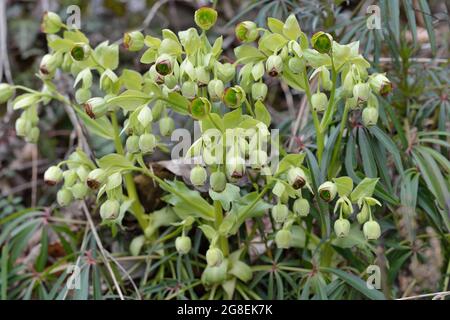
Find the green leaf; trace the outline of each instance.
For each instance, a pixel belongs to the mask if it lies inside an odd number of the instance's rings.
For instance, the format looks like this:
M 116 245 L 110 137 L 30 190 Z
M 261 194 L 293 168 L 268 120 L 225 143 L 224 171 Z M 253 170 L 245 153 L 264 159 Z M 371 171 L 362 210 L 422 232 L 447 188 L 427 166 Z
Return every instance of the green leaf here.
M 39 94 L 31 93 L 25 93 L 15 98 L 13 102 L 13 109 L 16 110 L 28 107 L 41 101 L 41 97 Z
M 433 54 L 436 54 L 436 40 L 433 26 L 431 10 L 427 2 L 427 0 L 419 0 L 419 4 L 423 19 L 424 19 L 426 29 L 428 33 L 429 38 L 431 47 Z
M 259 43 L 259 49 L 264 51 L 268 51 L 272 53 L 276 53 L 288 43 L 288 39 L 281 35 L 276 33 L 272 33 L 274 34 L 267 34 L 261 38 L 260 42 Z
M 238 127 L 242 120 L 242 110 L 240 107 L 230 112 L 227 112 L 223 117 L 223 122 L 225 129 L 232 129 Z
M 73 47 L 75 43 L 71 40 L 67 39 L 63 39 L 59 37 L 55 38 L 57 39 L 48 42 L 48 46 L 52 49 L 56 51 L 65 52 L 69 52 Z
M 262 122 L 268 126 L 270 125 L 271 121 L 271 116 L 269 112 L 263 103 L 259 100 L 255 103 L 254 107 L 255 107 L 254 113 L 255 112 L 256 119 Z
M 294 41 L 298 39 L 302 33 L 298 22 L 296 18 L 295 14 L 291 14 L 286 20 L 283 27 L 283 34 L 289 39 Z
M 140 62 L 144 64 L 151 64 L 155 62 L 158 55 L 158 51 L 157 50 L 153 48 L 148 48 L 143 54 L 140 59 Z
M 262 60 L 265 58 L 265 55 L 259 50 L 255 47 L 248 45 L 242 45 L 234 49 L 234 53 L 237 58 L 241 63 L 245 64 Z
M 359 199 L 366 197 L 371 197 L 373 194 L 375 190 L 376 185 L 379 179 L 380 178 L 364 178 L 355 188 L 351 194 L 350 197 L 352 201 L 352 202 L 356 203 Z
M 127 90 L 118 96 L 111 98 L 107 100 L 107 104 L 111 106 L 118 106 L 124 109 L 124 110 L 131 111 L 138 107 L 149 103 L 153 98 L 147 94 L 137 90 Z
M 302 164 L 305 157 L 305 153 L 301 153 L 297 154 L 289 154 L 284 157 L 283 158 L 280 162 L 277 171 L 277 175 L 278 175 L 284 172 L 290 168 L 291 166 L 296 167 L 300 167 Z
M 74 108 L 78 115 L 89 130 L 88 131 L 100 137 L 110 140 L 114 140 L 114 133 L 112 125 L 108 118 L 105 116 L 95 119 L 90 118 L 87 114 L 78 107 L 74 107 Z
M 353 188 L 353 181 L 350 177 L 344 176 L 343 177 L 335 178 L 333 180 L 335 183 L 337 187 L 338 193 L 340 197 L 347 196 L 350 194 Z
M 218 234 L 216 230 L 209 225 L 203 224 L 204 225 L 200 225 L 199 227 L 202 231 L 207 239 L 211 242 L 214 239 L 218 237 Z
M 210 198 L 216 201 L 220 201 L 220 202 L 222 206 L 225 211 L 229 211 L 232 202 L 240 198 L 240 189 L 238 186 L 228 183 L 227 182 L 225 189 L 221 192 L 216 192 L 211 189 L 209 191 Z
M 267 25 L 270 31 L 271 31 L 274 33 L 283 34 L 284 23 L 276 18 L 270 17 L 267 20 Z
M 119 154 L 109 154 L 105 156 L 98 160 L 98 163 L 100 167 L 106 170 L 130 170 L 134 168 L 134 167 L 133 163 L 124 156 Z
M 141 74 L 140 73 L 130 69 L 124 69 L 121 76 L 120 75 L 120 80 L 121 80 L 126 89 L 133 90 L 141 90 L 143 82 L 143 79 Z
M 374 300 L 384 300 L 386 299 L 383 293 L 377 290 L 368 288 L 366 282 L 360 278 L 354 275 L 338 269 L 334 268 L 321 268 L 322 271 L 333 273 L 352 287 L 364 295 L 368 298 Z
M 184 219 L 188 216 L 193 215 L 191 216 L 202 218 L 210 221 L 214 221 L 215 215 L 214 207 L 207 202 L 200 194 L 199 192 L 188 188 L 185 184 L 179 181 L 165 181 L 164 184 L 160 184 L 160 187 L 170 193 L 162 198 L 163 200 L 172 205 L 176 214 L 180 216 L 181 219 Z
M 36 261 L 35 267 L 37 272 L 42 272 L 44 269 L 46 265 L 48 256 L 48 228 L 45 224 L 42 229 L 40 245 L 41 245 L 40 253 Z

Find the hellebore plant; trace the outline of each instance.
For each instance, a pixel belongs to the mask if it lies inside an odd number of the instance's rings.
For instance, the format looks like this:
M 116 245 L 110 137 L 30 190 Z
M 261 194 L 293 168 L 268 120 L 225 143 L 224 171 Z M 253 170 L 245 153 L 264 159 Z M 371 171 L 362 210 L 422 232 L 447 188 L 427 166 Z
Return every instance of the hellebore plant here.
M 211 41 L 206 32 L 213 27 L 217 19 L 217 12 L 210 8 L 201 8 L 194 13 L 197 27 L 176 33 L 166 29 L 162 30 L 162 38 L 144 35 L 137 30 L 124 34 L 123 44 L 126 49 L 140 54 L 140 62 L 149 66 L 144 74 L 128 69 L 119 69 L 119 45 L 103 42 L 93 49 L 83 32 L 69 29 L 56 14 L 48 12 L 44 17 L 41 30 L 46 33 L 50 52 L 43 57 L 38 74 L 43 83 L 42 90 L 36 91 L 25 87 L 0 84 L 0 103 L 12 99 L 16 91 L 24 91 L 13 100 L 13 109 L 22 112 L 16 123 L 16 134 L 35 144 L 39 138 L 39 108 L 54 100 L 71 107 L 90 132 L 107 139 L 114 144 L 116 152 L 97 159 L 90 158 L 81 148 L 45 172 L 44 181 L 50 185 L 61 185 L 56 199 L 60 206 L 66 206 L 75 200 L 96 197 L 102 222 L 117 232 L 126 213 L 134 215 L 143 233 L 131 241 L 130 252 L 136 255 L 154 241 L 171 242 L 179 255 L 188 255 L 193 245 L 189 233 L 192 228 L 200 228 L 208 242 L 202 279 L 205 286 L 223 285 L 225 291 L 230 289 L 230 281 L 250 281 L 253 271 L 244 259 L 247 254 L 246 246 L 232 247 L 246 220 L 271 216 L 271 241 L 267 245 L 285 249 L 304 245 L 305 230 L 313 234 L 312 226 L 318 225 L 324 238 L 346 238 L 352 230 L 352 220 L 358 221 L 367 240 L 380 238 L 381 230 L 374 216 L 374 206 L 381 205 L 373 196 L 377 179 L 363 177 L 355 187 L 352 178 L 337 175 L 340 171 L 338 158 L 344 132 L 350 112 L 362 109 L 361 121 L 364 126 L 375 126 L 378 118 L 378 96 L 390 92 L 390 81 L 382 74 L 368 74 L 369 63 L 358 53 L 358 42 L 342 45 L 333 40 L 330 34 L 318 32 L 309 39 L 302 31 L 294 15 L 289 16 L 285 22 L 272 18 L 268 19 L 268 31 L 249 21 L 241 22 L 235 27 L 236 38 L 243 43 L 234 50 L 237 60 L 230 64 L 222 55 L 222 36 Z M 304 164 L 307 153 L 287 154 L 278 142 L 279 137 L 270 133 L 271 117 L 264 103 L 269 89 L 264 79 L 275 77 L 307 96 L 316 136 L 316 158 L 312 153 Z M 168 109 L 199 121 L 202 135 L 188 150 L 185 160 L 193 163 L 189 182 L 161 179 L 145 161 L 157 149 L 166 150 L 160 136 L 170 136 L 175 126 Z M 147 175 L 168 193 L 162 198 L 168 205 L 157 213 L 146 213 L 139 199 L 133 177 L 136 173 Z M 54 78 L 61 70 L 74 76 L 75 100 L 71 101 L 60 93 Z M 332 154 L 324 154 L 324 148 L 331 125 L 338 113 L 342 115 Z M 324 181 L 318 167 L 325 157 L 331 158 L 325 174 L 330 181 Z M 158 228 L 176 226 L 175 232 L 158 240 Z M 93 96 L 94 74 L 98 75 L 102 96 Z M 335 218 L 333 235 L 329 209 L 334 207 Z M 314 93 L 311 87 L 313 80 L 318 84 Z M 119 123 L 119 115 L 124 117 L 124 123 Z M 338 110 L 339 101 L 344 108 Z

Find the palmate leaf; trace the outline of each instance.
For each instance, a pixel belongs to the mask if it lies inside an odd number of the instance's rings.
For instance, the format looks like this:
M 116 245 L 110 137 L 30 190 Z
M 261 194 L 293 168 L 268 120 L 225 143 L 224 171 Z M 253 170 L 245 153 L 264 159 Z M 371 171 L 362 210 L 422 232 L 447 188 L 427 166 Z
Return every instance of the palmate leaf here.
M 207 202 L 200 194 L 199 192 L 188 188 L 185 184 L 177 180 L 173 181 L 164 181 L 167 183 L 160 186 L 169 193 L 162 199 L 173 206 L 175 211 L 180 216 L 181 220 L 190 215 L 212 221 L 214 220 L 214 207 Z

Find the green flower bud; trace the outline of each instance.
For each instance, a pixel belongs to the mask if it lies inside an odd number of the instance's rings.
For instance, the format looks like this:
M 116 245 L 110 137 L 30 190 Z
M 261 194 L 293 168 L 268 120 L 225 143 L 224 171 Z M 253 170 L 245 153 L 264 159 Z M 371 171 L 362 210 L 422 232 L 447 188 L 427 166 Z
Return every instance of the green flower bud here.
M 194 19 L 197 26 L 204 30 L 209 30 L 216 23 L 217 17 L 218 16 L 217 11 L 212 8 L 207 7 L 203 7 L 195 11 Z
M 227 181 L 224 173 L 219 171 L 215 171 L 217 172 L 213 172 L 210 177 L 210 184 L 213 191 L 218 192 L 223 192 L 221 191 L 225 190 Z
M 37 127 L 32 127 L 30 131 L 29 132 L 26 137 L 26 141 L 30 143 L 36 144 L 38 141 L 40 133 L 40 129 Z
M 381 233 L 381 229 L 379 224 L 375 221 L 374 220 L 370 220 L 366 222 L 365 222 L 363 226 L 363 232 L 367 240 L 376 240 L 380 237 Z
M 234 78 L 235 74 L 236 71 L 234 66 L 232 64 L 228 63 L 222 64 L 218 62 L 216 64 L 217 77 L 225 83 L 229 82 L 230 81 Z
M 221 100 L 222 97 L 224 92 L 224 85 L 222 81 L 218 79 L 213 79 L 215 80 L 211 80 L 208 84 L 208 94 L 212 101 L 217 101 Z
M 258 100 L 264 101 L 267 95 L 268 89 L 268 88 L 266 84 L 261 82 L 258 82 L 253 84 L 251 89 L 252 97 L 255 101 Z
M 305 60 L 297 57 L 293 57 L 289 59 L 288 64 L 290 71 L 295 74 L 298 74 L 304 71 L 306 66 Z
M 82 165 L 80 167 L 79 165 L 77 169 L 76 167 L 76 173 L 78 177 L 79 180 L 83 182 L 86 182 L 88 174 L 89 174 L 89 170 L 86 166 Z
M 200 97 L 193 99 L 189 107 L 189 112 L 190 110 L 191 115 L 194 119 L 201 120 L 207 117 L 211 110 L 211 104 L 207 98 L 201 97 Z
M 75 44 L 73 48 L 71 49 L 70 53 L 72 57 L 75 61 L 83 61 L 87 59 L 90 55 L 90 47 L 86 44 L 80 43 L 82 44 Z
M 269 56 L 266 62 L 266 69 L 268 73 L 271 77 L 275 77 L 279 75 L 282 72 L 283 68 L 283 63 L 282 58 L 278 55 L 272 55 L 270 56 Z
M 83 104 L 87 102 L 91 97 L 91 91 L 88 89 L 81 88 L 76 91 L 75 96 L 76 102 L 79 104 Z
M 70 53 L 65 53 L 63 57 L 63 61 L 61 65 L 61 69 L 65 72 L 70 72 L 72 67 L 73 61 L 72 57 L 71 57 Z
M 212 267 L 207 267 L 204 271 L 201 277 L 201 279 L 202 283 L 208 286 L 210 285 L 219 284 L 223 283 L 226 279 L 227 275 L 227 265 L 226 261 L 225 261 L 218 266 Z
M 316 93 L 311 96 L 311 102 L 313 110 L 317 112 L 322 112 L 326 110 L 328 103 L 328 99 L 326 94 L 321 92 L 317 93 Z
M 14 87 L 6 83 L 0 83 L 0 104 L 7 102 L 14 94 L 15 92 Z
M 144 106 L 138 114 L 137 118 L 140 123 L 143 127 L 146 127 L 152 122 L 153 118 L 152 111 L 148 106 Z
M 145 237 L 143 234 L 132 239 L 131 243 L 130 244 L 130 248 L 129 250 L 132 256 L 138 256 L 141 251 L 142 248 L 145 243 Z
M 118 81 L 119 79 L 116 74 L 112 71 L 108 69 L 108 70 L 104 71 L 101 76 L 100 79 L 100 87 L 104 92 L 111 93 L 117 92 L 119 88 L 120 83 Z
M 107 177 L 106 188 L 106 190 L 112 190 L 121 186 L 123 180 L 122 175 L 120 172 L 115 172 Z
M 289 212 L 289 210 L 287 206 L 283 204 L 278 204 L 274 206 L 273 206 L 271 210 L 271 213 L 273 218 L 275 222 L 280 224 L 285 222 L 288 216 Z
M 235 86 L 226 89 L 223 96 L 223 101 L 226 106 L 233 109 L 238 108 L 245 100 L 245 91 L 239 86 Z
M 91 171 L 90 171 L 87 177 L 86 182 L 87 186 L 92 189 L 97 189 L 105 182 L 106 178 L 106 171 L 100 168 L 97 168 Z
M 196 71 L 196 78 L 199 86 L 202 87 L 206 86 L 209 83 L 210 79 L 210 75 L 209 71 L 207 71 L 205 67 L 200 66 L 195 69 Z
M 167 87 L 168 88 L 172 90 L 176 90 L 180 89 L 175 87 L 178 85 L 178 81 L 176 76 L 173 73 L 166 76 L 164 76 L 164 83 Z
M 369 107 L 365 107 L 362 113 L 362 121 L 364 125 L 364 126 L 368 127 L 376 125 L 378 118 L 378 110 L 375 108 Z
M 198 92 L 198 86 L 196 82 L 192 81 L 187 81 L 182 84 L 181 91 L 182 95 L 188 99 L 194 99 L 196 96 Z
M 290 247 L 292 239 L 292 235 L 290 231 L 285 229 L 282 229 L 278 231 L 275 236 L 275 242 L 278 248 L 282 249 L 286 249 Z
M 354 97 L 349 97 L 351 98 L 347 98 L 345 103 L 346 103 L 347 107 L 348 105 L 349 110 L 356 110 L 358 107 L 357 99 Z
M 41 61 L 39 69 L 41 76 L 46 79 L 51 78 L 54 74 L 59 65 L 60 65 L 58 57 L 56 54 L 45 54 L 41 60 Z
M 191 239 L 189 237 L 185 236 L 178 236 L 175 241 L 175 245 L 177 252 L 181 255 L 188 254 L 191 249 L 192 245 Z
M 305 199 L 304 198 L 300 198 L 294 201 L 293 208 L 294 213 L 298 214 L 301 217 L 307 217 L 310 211 L 310 206 L 309 202 Z
M 167 54 L 163 54 L 157 58 L 155 65 L 156 70 L 160 75 L 165 76 L 172 73 L 173 70 L 174 58 Z
M 343 93 L 344 93 L 346 97 L 348 97 L 352 95 L 354 86 L 355 86 L 355 82 L 351 70 L 346 73 L 344 78 L 343 79 L 343 85 L 342 83 Z
M 259 34 L 256 23 L 255 23 L 251 21 L 245 21 L 238 24 L 235 29 L 235 34 L 238 40 L 242 42 L 252 42 L 256 40 L 258 38 Z
M 15 123 L 15 125 L 16 135 L 19 136 L 24 137 L 28 135 L 28 134 L 31 130 L 32 126 L 31 121 L 21 118 L 18 118 Z
M 147 133 L 142 135 L 139 138 L 139 147 L 142 153 L 149 153 L 153 152 L 157 144 L 156 138 L 153 134 Z
M 130 153 L 135 154 L 140 152 L 139 143 L 139 136 L 133 135 L 131 136 L 129 136 L 126 141 L 126 150 Z
M 159 124 L 160 132 L 162 136 L 167 136 L 171 135 L 171 134 L 175 128 L 175 124 L 173 119 L 170 117 L 167 116 L 160 119 Z
M 110 200 L 107 200 L 101 205 L 100 210 L 100 215 L 103 220 L 114 220 L 119 217 L 120 209 L 120 205 L 119 201 L 112 199 L 108 199 Z
M 245 170 L 245 161 L 243 158 L 239 157 L 233 157 L 229 159 L 228 158 L 226 164 L 227 174 L 230 178 L 235 179 L 239 179 L 243 177 Z
M 133 32 L 128 32 L 124 34 L 123 41 L 124 46 L 127 50 L 132 51 L 137 51 L 141 50 L 144 46 L 144 35 L 139 31 L 131 31 Z
M 61 169 L 59 167 L 55 166 L 51 166 L 45 171 L 44 176 L 44 182 L 49 185 L 52 186 L 62 181 L 63 177 L 63 173 Z
M 350 224 L 349 220 L 345 219 L 339 219 L 335 221 L 334 226 L 334 230 L 336 234 L 339 238 L 343 238 L 347 236 L 348 236 L 350 229 Z
M 371 75 L 369 79 L 369 83 L 372 89 L 376 92 L 383 96 L 385 96 L 389 94 L 392 90 L 392 84 L 389 80 L 385 75 L 385 74 L 376 73 L 372 75 Z
M 293 167 L 291 168 L 290 168 L 287 174 L 288 181 L 291 186 L 295 189 L 299 189 L 304 187 L 306 184 L 307 180 L 306 175 L 302 169 L 298 167 Z
M 69 205 L 73 200 L 73 196 L 71 191 L 65 188 L 58 191 L 56 197 L 57 195 L 57 202 L 59 206 L 64 207 Z
M 314 34 L 311 39 L 312 47 L 320 53 L 329 53 L 332 47 L 332 43 L 333 39 L 331 35 L 327 33 L 321 31 Z
M 63 172 L 64 186 L 66 188 L 72 187 L 76 182 L 78 180 L 78 176 L 75 169 L 70 169 Z
M 193 168 L 190 173 L 190 179 L 191 183 L 195 186 L 203 186 L 206 181 L 207 177 L 207 173 L 205 169 L 201 166 L 197 166 Z
M 369 209 L 366 204 L 364 204 L 361 209 L 361 210 L 357 215 L 356 217 L 359 224 L 363 224 L 368 220 L 369 216 Z
M 368 100 L 370 91 L 370 88 L 368 83 L 357 83 L 353 88 L 353 96 L 358 99 L 358 103 L 364 102 Z
M 208 266 L 212 267 L 219 266 L 222 262 L 224 258 L 223 254 L 221 250 L 217 248 L 210 248 L 206 253 L 206 259 Z
M 331 202 L 335 197 L 337 193 L 337 189 L 336 184 L 330 181 L 327 181 L 320 185 L 318 191 L 320 196 L 323 200 L 327 202 Z
M 63 24 L 60 17 L 55 13 L 47 11 L 44 14 L 41 25 L 41 31 L 48 34 L 52 34 L 56 33 L 60 30 L 63 25 Z
M 157 72 L 156 70 L 156 66 L 155 64 L 151 66 L 148 73 L 149 78 L 157 84 L 164 84 L 165 82 L 165 77 Z
M 250 153 L 249 159 L 251 167 L 254 169 L 260 169 L 265 165 L 266 165 L 268 161 L 268 157 L 266 152 L 262 150 L 257 150 L 252 150 Z
M 152 110 L 153 120 L 156 121 L 158 121 L 161 117 L 163 114 L 164 109 L 165 111 L 165 103 L 159 100 L 153 105 Z
M 96 97 L 89 99 L 84 105 L 84 109 L 86 113 L 90 118 L 94 119 L 99 118 L 105 115 L 108 110 L 108 106 L 106 103 L 105 99 L 100 97 Z
M 84 198 L 87 194 L 89 190 L 87 186 L 83 183 L 81 182 L 77 182 L 71 189 L 72 193 L 74 197 L 74 198 L 79 200 Z

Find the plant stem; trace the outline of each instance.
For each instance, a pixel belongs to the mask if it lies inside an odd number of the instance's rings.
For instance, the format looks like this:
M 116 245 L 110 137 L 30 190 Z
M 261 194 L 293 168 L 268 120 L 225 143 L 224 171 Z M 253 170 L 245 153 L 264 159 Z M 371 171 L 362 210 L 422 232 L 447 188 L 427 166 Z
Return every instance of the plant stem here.
M 316 132 L 316 139 L 317 155 L 319 164 L 321 160 L 324 147 L 324 138 L 322 133 L 320 129 L 320 123 L 318 115 L 316 111 L 312 109 L 311 96 L 311 92 L 307 74 L 305 70 L 304 74 L 305 90 L 305 92 L 309 106 L 312 112 L 313 121 Z
M 346 127 L 346 123 L 349 110 L 349 105 L 345 104 L 343 113 L 342 118 L 340 123 L 340 127 L 337 139 L 334 148 L 332 155 L 331 161 L 329 166 L 330 170 L 334 170 L 334 167 L 337 156 L 340 149 L 340 146 L 342 139 L 344 128 Z M 329 171 L 329 177 L 331 172 L 332 175 L 336 172 L 333 172 Z
M 218 230 L 223 220 L 222 206 L 221 205 L 220 201 L 215 200 L 214 203 L 215 212 L 216 218 L 214 223 L 215 225 L 215 229 Z M 227 238 L 224 236 L 220 236 L 219 239 L 220 248 L 225 256 L 228 256 L 229 252 L 229 247 Z
M 131 206 L 132 211 L 137 219 L 140 226 L 143 231 L 148 227 L 149 221 L 147 217 L 139 199 L 133 177 L 130 173 L 126 173 L 124 176 L 127 191 L 129 198 L 134 201 Z M 125 154 L 123 146 L 120 137 L 119 127 L 118 123 L 117 116 L 115 112 L 111 112 L 111 119 L 113 127 L 114 133 L 114 143 L 117 153 L 123 155 Z

